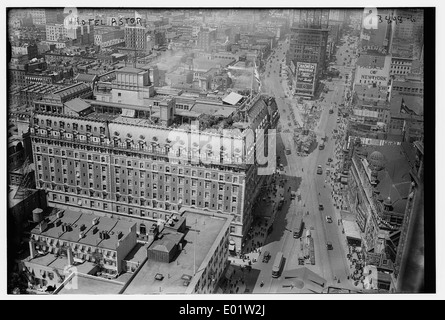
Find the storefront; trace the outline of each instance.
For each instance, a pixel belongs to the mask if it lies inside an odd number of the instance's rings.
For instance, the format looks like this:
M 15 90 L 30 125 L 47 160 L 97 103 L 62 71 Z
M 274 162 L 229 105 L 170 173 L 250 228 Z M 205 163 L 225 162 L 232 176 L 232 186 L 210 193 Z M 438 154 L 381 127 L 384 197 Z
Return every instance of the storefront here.
M 343 228 L 346 236 L 346 240 L 347 240 L 349 246 L 360 247 L 362 242 L 361 236 L 360 229 L 358 225 L 355 221 L 342 220 Z

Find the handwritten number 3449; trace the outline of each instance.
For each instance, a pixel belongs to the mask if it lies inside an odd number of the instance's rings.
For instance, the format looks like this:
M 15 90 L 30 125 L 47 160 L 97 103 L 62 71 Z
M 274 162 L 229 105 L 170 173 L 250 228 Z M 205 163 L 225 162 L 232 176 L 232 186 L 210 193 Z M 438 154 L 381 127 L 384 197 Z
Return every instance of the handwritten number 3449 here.
M 401 16 L 385 16 L 385 20 L 386 20 L 388 24 L 392 23 L 393 19 L 396 24 L 398 23 L 402 23 L 403 21 L 403 17 Z M 379 23 L 384 23 L 382 15 L 377 15 L 379 20 L 378 19 Z M 412 16 L 408 17 L 410 18 L 406 17 L 405 20 L 411 20 L 409 21 L 414 22 L 416 21 Z

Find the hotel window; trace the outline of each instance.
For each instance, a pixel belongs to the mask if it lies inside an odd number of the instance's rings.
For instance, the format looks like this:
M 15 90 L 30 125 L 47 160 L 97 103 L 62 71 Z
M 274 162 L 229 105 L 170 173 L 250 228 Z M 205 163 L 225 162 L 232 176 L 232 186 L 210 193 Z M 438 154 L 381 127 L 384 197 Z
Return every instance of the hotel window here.
M 181 168 L 178 169 L 178 174 L 183 174 L 183 169 Z
M 224 188 L 223 184 L 219 184 L 219 191 L 223 191 L 224 189 Z
M 224 176 L 223 175 L 219 175 L 219 180 L 222 181 L 224 180 Z
M 223 195 L 221 194 L 218 195 L 218 200 L 223 200 Z
M 197 191 L 196 190 L 192 190 L 191 193 L 192 196 L 196 196 L 197 195 Z
M 193 170 L 192 173 L 193 178 L 195 175 L 196 177 L 196 173 L 197 174 L 195 170 Z
M 210 179 L 211 178 L 211 174 L 208 172 L 206 172 L 205 177 L 206 179 Z
M 192 187 L 196 187 L 197 185 L 197 180 L 196 179 L 192 179 Z
M 236 211 L 236 207 L 233 206 L 232 209 L 232 213 L 235 213 Z

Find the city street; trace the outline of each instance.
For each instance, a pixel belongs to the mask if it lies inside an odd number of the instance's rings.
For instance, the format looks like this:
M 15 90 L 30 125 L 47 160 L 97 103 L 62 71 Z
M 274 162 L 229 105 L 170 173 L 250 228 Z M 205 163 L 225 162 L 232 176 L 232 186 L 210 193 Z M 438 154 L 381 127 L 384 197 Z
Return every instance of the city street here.
M 351 71 L 340 65 L 347 46 L 340 47 L 338 51 L 336 67 L 343 79 L 335 79 L 325 84 L 329 90 L 324 97 L 324 101 L 317 103 L 322 109 L 321 117 L 315 130 L 319 143 L 325 135 L 328 137 L 324 151 L 316 149 L 307 157 L 298 156 L 292 140 L 293 127 L 287 117 L 291 103 L 290 99 L 286 98 L 281 81 L 280 65 L 283 61 L 288 44 L 286 43 L 270 58 L 266 68 L 263 84 L 263 91 L 271 93 L 275 96 L 281 117 L 281 140 L 277 147 L 277 152 L 285 166 L 285 174 L 289 180 L 296 179 L 302 179 L 298 190 L 301 195 L 301 199 L 292 200 L 288 208 L 284 207 L 282 211 L 278 211 L 274 224 L 274 230 L 267 238 L 261 252 L 270 251 L 272 256 L 268 264 L 261 262 L 261 255 L 253 268 L 259 271 L 253 293 L 273 293 L 279 291 L 283 278 L 276 279 L 271 277 L 273 262 L 277 252 L 282 251 L 286 260 L 284 270 L 298 269 L 298 251 L 305 237 L 294 239 L 292 235 L 297 226 L 297 214 L 310 213 L 304 216 L 305 228 L 311 230 L 315 248 L 315 265 L 305 265 L 325 279 L 327 283 L 339 285 L 335 279 L 340 279 L 341 286 L 345 288 L 353 288 L 347 278 L 350 273 L 346 258 L 346 248 L 345 239 L 342 233 L 342 226 L 337 223 L 341 213 L 334 207 L 331 194 L 332 190 L 331 186 L 326 180 L 325 169 L 329 158 L 334 158 L 335 141 L 332 137 L 333 130 L 337 128 L 337 106 L 343 102 L 345 89 L 344 76 Z M 315 169 L 320 164 L 323 168 L 323 175 L 317 175 Z M 333 250 L 327 250 L 326 241 L 332 242 Z M 286 203 L 290 202 L 290 193 L 285 192 Z M 329 108 L 333 104 L 335 113 L 329 115 Z M 326 222 L 326 216 L 332 216 L 333 223 Z M 291 155 L 283 153 L 286 148 L 291 149 Z M 319 211 L 318 204 L 323 204 L 325 210 Z M 292 133 L 285 133 L 286 129 Z

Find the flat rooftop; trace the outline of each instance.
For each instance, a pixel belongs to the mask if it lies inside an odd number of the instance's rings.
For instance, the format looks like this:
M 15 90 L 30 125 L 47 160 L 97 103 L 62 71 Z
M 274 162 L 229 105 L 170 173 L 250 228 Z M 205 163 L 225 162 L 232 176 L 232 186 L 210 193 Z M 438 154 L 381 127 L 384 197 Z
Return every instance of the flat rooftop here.
M 81 274 L 77 274 L 73 276 L 70 288 L 64 287 L 57 293 L 58 295 L 75 294 L 99 295 L 108 294 L 118 294 L 122 288 L 124 284 L 118 282 L 97 277 Z
M 13 207 L 22 201 L 26 199 L 25 197 L 20 197 L 19 195 L 16 199 L 15 197 L 19 187 L 14 185 L 9 185 L 8 198 L 8 207 L 11 208 Z M 33 194 L 38 191 L 33 189 L 28 189 L 29 192 Z M 31 195 L 32 194 L 28 195 L 31 196 Z
M 54 268 L 62 272 L 68 264 L 67 258 L 62 256 L 57 257 L 53 254 L 47 252 L 46 254 L 38 256 L 25 262 L 25 264 L 27 263 Z M 96 267 L 93 263 L 86 261 L 75 265 L 77 272 L 81 273 L 86 274 L 92 271 Z
M 210 252 L 216 240 L 227 225 L 231 217 L 227 216 L 217 215 L 213 216 L 209 214 L 190 211 L 186 211 L 183 216 L 186 218 L 186 225 L 188 229 L 185 236 L 185 245 L 182 251 L 176 259 L 170 263 L 166 263 L 148 260 L 146 262 L 124 292 L 124 294 L 184 294 L 189 286 L 184 286 L 184 274 L 191 277 L 200 271 L 201 265 L 212 252 Z M 163 280 L 156 280 L 155 277 L 158 273 L 164 276 Z

